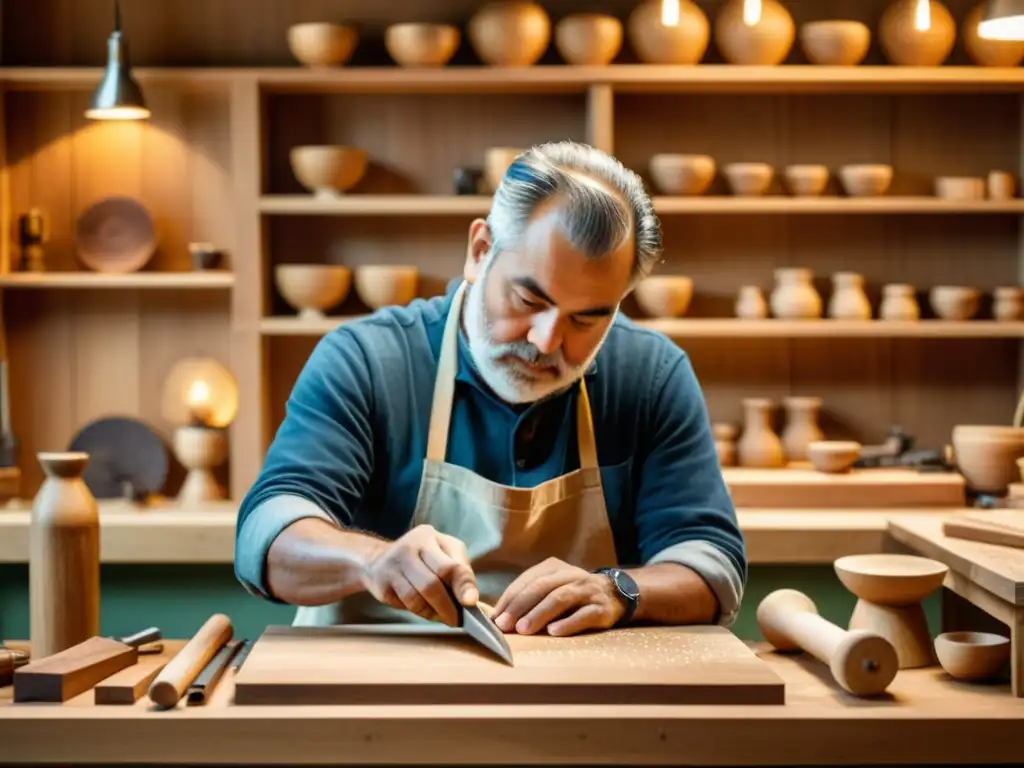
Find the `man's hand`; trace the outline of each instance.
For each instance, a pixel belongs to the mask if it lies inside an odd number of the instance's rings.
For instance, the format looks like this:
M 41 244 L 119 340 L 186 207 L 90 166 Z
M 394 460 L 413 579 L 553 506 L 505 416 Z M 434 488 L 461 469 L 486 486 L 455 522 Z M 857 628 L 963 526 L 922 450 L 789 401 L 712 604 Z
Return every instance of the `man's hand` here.
M 419 525 L 392 543 L 383 542 L 380 551 L 368 562 L 363 574 L 364 587 L 379 601 L 397 609 L 404 609 L 429 620 L 439 619 L 450 626 L 456 626 L 458 619 L 458 608 L 452 600 L 446 585 L 451 585 L 452 591 L 462 605 L 473 606 L 479 597 L 474 574 L 464 544 L 456 538 L 440 533 L 428 525 Z
M 607 629 L 615 625 L 625 612 L 625 608 L 611 580 L 606 575 L 594 574 L 555 558 L 549 559 L 525 571 L 507 588 L 494 607 L 495 624 L 504 632 L 515 632 L 519 634 L 534 634 L 546 630 L 549 635 L 566 636 L 589 630 Z

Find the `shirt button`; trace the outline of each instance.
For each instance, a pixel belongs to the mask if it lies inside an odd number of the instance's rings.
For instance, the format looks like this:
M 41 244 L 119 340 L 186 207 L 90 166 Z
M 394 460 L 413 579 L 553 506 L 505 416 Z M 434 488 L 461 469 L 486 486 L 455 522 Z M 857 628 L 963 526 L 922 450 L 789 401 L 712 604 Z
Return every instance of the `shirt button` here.
M 515 461 L 517 467 L 521 469 L 525 467 L 526 465 L 526 460 L 522 458 L 520 458 Z

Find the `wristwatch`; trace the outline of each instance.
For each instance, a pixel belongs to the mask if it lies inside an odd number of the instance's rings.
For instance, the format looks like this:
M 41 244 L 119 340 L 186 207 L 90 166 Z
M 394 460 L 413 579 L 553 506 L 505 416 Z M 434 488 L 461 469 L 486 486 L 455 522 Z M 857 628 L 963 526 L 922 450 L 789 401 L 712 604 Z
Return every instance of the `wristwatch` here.
M 626 572 L 618 568 L 600 568 L 593 572 L 597 574 L 602 574 L 608 576 L 614 585 L 620 597 L 625 602 L 625 612 L 616 625 L 625 625 L 631 620 L 637 609 L 640 599 L 639 587 L 633 578 Z

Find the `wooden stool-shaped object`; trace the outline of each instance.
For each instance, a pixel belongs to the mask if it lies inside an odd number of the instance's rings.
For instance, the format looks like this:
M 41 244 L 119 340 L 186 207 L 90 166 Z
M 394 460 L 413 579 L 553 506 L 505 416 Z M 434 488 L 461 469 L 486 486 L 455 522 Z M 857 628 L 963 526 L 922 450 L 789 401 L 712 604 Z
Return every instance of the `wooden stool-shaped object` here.
M 894 554 L 872 554 L 842 557 L 835 561 L 834 568 L 842 584 L 858 598 L 848 626 L 850 630 L 868 630 L 886 638 L 896 650 L 900 669 L 930 666 L 936 663 L 934 649 L 926 617 L 921 602 L 941 587 L 948 568 L 944 564 L 932 559 L 912 555 Z

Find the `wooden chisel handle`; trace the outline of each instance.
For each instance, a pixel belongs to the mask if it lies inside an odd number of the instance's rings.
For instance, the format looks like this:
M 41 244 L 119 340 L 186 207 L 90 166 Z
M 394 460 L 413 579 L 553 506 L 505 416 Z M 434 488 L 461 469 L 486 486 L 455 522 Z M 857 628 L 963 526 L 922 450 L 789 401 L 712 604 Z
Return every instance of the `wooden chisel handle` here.
M 149 688 L 148 695 L 152 702 L 161 707 L 168 708 L 176 706 L 191 684 L 206 665 L 221 648 L 233 638 L 233 628 L 229 618 L 222 614 L 213 614 L 173 659 L 164 668 Z

